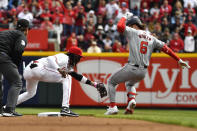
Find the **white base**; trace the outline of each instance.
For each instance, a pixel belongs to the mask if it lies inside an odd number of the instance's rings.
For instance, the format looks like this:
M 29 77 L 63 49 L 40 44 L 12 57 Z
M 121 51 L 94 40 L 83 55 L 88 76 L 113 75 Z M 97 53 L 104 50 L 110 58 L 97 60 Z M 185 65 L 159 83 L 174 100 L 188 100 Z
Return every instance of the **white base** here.
M 41 112 L 43 113 L 38 113 L 38 117 L 52 117 L 50 116 L 57 117 L 61 117 L 61 116 L 60 112 Z

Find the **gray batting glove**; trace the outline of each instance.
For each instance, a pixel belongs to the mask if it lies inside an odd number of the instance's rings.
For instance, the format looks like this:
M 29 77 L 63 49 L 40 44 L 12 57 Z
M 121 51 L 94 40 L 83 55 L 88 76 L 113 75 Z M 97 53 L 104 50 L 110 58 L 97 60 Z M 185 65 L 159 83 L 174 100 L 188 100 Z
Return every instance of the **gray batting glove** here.
M 184 69 L 186 67 L 187 68 L 191 68 L 188 63 L 184 61 L 183 61 L 181 58 L 178 62 L 180 66 Z
M 123 16 L 126 20 L 129 20 L 133 15 L 134 14 L 130 12 L 126 12 Z

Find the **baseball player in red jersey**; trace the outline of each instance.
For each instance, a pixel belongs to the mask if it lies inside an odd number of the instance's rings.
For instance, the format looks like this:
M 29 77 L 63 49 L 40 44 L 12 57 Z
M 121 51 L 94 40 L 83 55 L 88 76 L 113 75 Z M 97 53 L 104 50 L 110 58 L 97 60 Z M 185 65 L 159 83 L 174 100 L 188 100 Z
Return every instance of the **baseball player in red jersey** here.
M 143 79 L 144 79 L 145 75 L 147 72 L 147 68 L 149 65 L 149 61 L 151 57 L 151 55 L 154 49 L 159 49 L 165 53 L 169 55 L 177 61 L 182 68 L 190 68 L 190 66 L 185 62 L 178 57 L 171 49 L 167 47 L 165 43 L 159 40 L 155 37 L 145 31 L 144 32 L 144 27 L 139 18 L 134 16 L 130 13 L 128 12 L 127 14 L 120 19 L 117 25 L 117 28 L 118 32 L 123 33 L 127 38 L 129 46 L 129 62 L 123 67 L 117 71 L 113 73 L 109 79 L 108 80 L 108 90 L 110 101 L 110 105 L 105 114 L 108 115 L 116 114 L 118 113 L 118 109 L 115 102 L 116 86 L 120 83 L 125 82 L 126 87 L 127 91 L 128 100 L 128 104 L 126 108 L 125 114 L 132 114 L 136 105 L 135 96 L 136 98 L 136 90 L 134 86 L 135 84 Z
M 76 47 L 71 47 L 68 52 L 67 54 L 62 53 L 56 54 L 56 55 L 43 58 L 30 62 L 25 69 L 23 74 L 26 81 L 26 92 L 20 94 L 17 103 L 17 105 L 31 98 L 36 94 L 37 86 L 39 81 L 48 82 L 59 82 L 63 84 L 63 93 L 62 108 L 60 112 L 61 116 L 80 116 L 69 109 L 69 103 L 71 91 L 71 81 L 72 83 L 71 77 L 72 77 L 81 82 L 85 84 L 87 84 L 96 87 L 98 91 L 100 94 L 101 98 L 107 95 L 107 93 L 106 89 L 102 83 L 97 83 L 89 80 L 84 76 L 75 72 L 74 69 L 73 69 L 80 60 L 82 56 L 82 51 L 80 48 Z

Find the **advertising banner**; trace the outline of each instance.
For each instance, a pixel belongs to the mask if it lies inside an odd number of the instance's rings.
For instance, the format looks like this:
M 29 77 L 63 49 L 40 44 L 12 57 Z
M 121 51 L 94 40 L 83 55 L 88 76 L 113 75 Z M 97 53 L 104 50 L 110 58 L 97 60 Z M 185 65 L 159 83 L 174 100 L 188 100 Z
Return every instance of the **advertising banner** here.
M 140 82 L 135 85 L 138 94 L 136 98 L 137 104 L 138 106 L 147 107 L 197 107 L 197 69 L 196 62 L 197 58 L 182 58 L 190 64 L 191 69 L 184 69 L 180 68 L 177 62 L 173 59 L 169 57 L 152 57 L 148 71 L 144 79 Z M 126 57 L 87 57 L 81 61 L 77 66 L 77 72 L 82 74 L 88 78 L 93 81 L 100 81 L 104 83 L 107 88 L 107 81 L 111 74 L 128 62 Z M 100 98 L 97 90 L 93 87 L 83 84 L 82 84 L 75 80 L 73 80 L 72 92 L 71 105 L 85 105 L 94 106 L 99 105 L 103 106 L 110 102 L 108 97 L 102 99 Z M 127 95 L 124 83 L 118 85 L 116 91 L 117 89 L 116 96 L 116 101 L 118 105 L 126 105 L 127 101 Z
M 47 30 L 31 29 L 30 31 L 29 29 L 28 38 L 27 36 L 28 42 L 28 43 L 25 49 L 26 50 L 32 50 L 30 51 L 35 50 L 47 50 L 48 48 L 48 32 Z

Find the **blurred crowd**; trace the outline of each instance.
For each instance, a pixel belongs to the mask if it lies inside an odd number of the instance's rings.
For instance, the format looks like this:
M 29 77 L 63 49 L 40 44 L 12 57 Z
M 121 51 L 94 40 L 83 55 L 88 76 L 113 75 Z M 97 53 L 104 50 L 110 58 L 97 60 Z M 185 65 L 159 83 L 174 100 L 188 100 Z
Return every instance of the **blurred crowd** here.
M 181 53 L 182 52 L 197 52 L 196 47 L 197 39 L 197 17 L 196 13 L 197 9 L 197 0 L 0 0 L 0 28 L 6 28 L 13 29 L 16 25 L 16 20 L 24 18 L 30 21 L 31 28 L 48 30 L 48 38 L 57 38 L 61 51 L 67 51 L 72 46 L 78 46 L 85 52 L 128 52 L 128 46 L 127 41 L 123 34 L 119 34 L 116 29 L 117 23 L 124 14 L 129 11 L 135 15 L 139 16 L 142 22 L 146 24 L 146 31 L 150 33 L 166 43 L 173 51 Z M 155 52 L 160 52 L 156 50 Z

